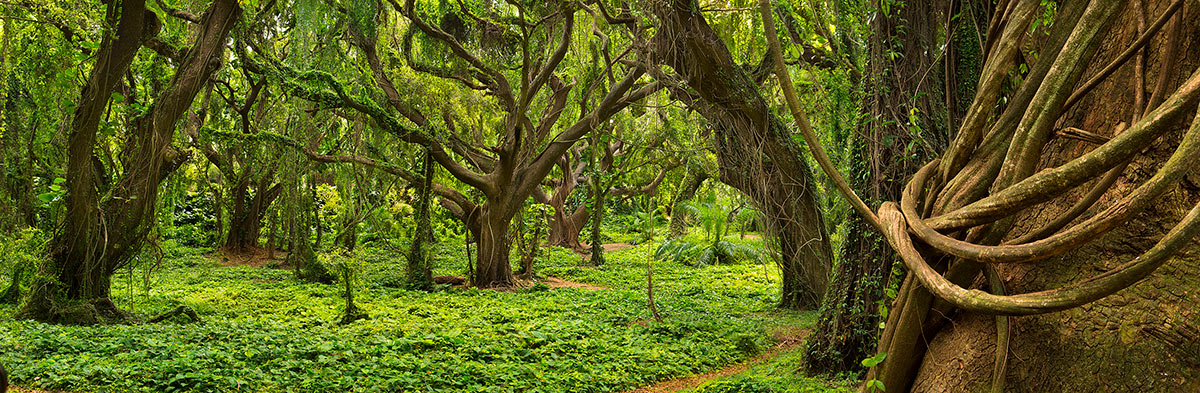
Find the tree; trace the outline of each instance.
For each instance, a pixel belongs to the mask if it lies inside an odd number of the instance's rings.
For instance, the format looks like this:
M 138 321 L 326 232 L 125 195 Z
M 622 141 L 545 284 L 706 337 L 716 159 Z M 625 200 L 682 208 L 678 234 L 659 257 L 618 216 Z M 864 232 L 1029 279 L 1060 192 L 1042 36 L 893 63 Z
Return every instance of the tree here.
M 552 10 L 535 3 L 518 6 L 519 14 L 504 14 L 498 9 L 460 9 L 461 13 L 446 15 L 437 24 L 426 21 L 424 5 L 411 0 L 402 5 L 396 1 L 387 2 L 409 22 L 400 49 L 410 70 L 461 85 L 463 95 L 492 97 L 496 111 L 486 116 L 475 115 L 498 133 L 488 135 L 495 142 L 483 149 L 483 127 L 459 120 L 446 108 L 436 103 L 416 104 L 402 96 L 379 55 L 377 20 L 387 20 L 387 11 L 358 8 L 371 6 L 370 2 L 356 2 L 338 11 L 352 17 L 346 28 L 370 69 L 375 85 L 386 99 L 387 109 L 368 96 L 349 93 L 344 85 L 326 72 L 298 71 L 278 60 L 273 48 L 254 47 L 255 54 L 263 59 L 255 67 L 272 77 L 290 93 L 329 107 L 346 107 L 369 117 L 379 128 L 402 141 L 423 146 L 453 178 L 483 195 L 484 203 L 478 206 L 457 192 L 438 193 L 453 205 L 478 241 L 475 285 L 481 287 L 509 287 L 513 278 L 509 255 L 511 240 L 508 231 L 513 216 L 575 142 L 627 106 L 660 89 L 659 84 L 641 82 L 646 67 L 639 62 L 601 64 L 599 53 L 575 66 L 587 76 L 582 90 L 577 91 L 579 118 L 564 125 L 559 124 L 575 84 L 564 81 L 559 75 L 576 34 L 575 19 L 579 4 L 562 3 Z M 520 68 L 511 73 L 468 48 L 490 39 L 499 41 L 487 43 L 511 50 L 520 49 Z M 483 31 L 499 26 L 493 19 L 522 32 L 517 37 L 453 34 L 440 26 L 464 26 L 460 15 L 468 17 Z M 533 50 L 504 46 L 514 42 L 537 44 L 549 54 L 545 59 L 535 59 Z M 425 63 L 428 59 L 449 54 L 455 67 L 448 69 Z M 600 16 L 589 8 L 594 34 L 603 35 Z M 422 105 L 444 112 L 440 122 L 424 114 Z M 617 67 L 627 70 L 620 79 L 612 75 Z M 608 38 L 600 51 L 609 59 Z M 533 117 L 536 109 L 542 110 L 535 124 Z M 246 54 L 246 61 L 258 61 Z M 542 15 L 530 14 L 529 7 Z
M 893 5 L 887 13 L 875 9 L 870 25 L 874 38 L 867 43 L 866 88 L 862 122 L 853 138 L 849 138 L 850 151 L 848 159 L 852 188 L 874 207 L 883 201 L 900 199 L 903 182 L 925 162 L 944 150 L 953 128 L 961 121 L 961 111 L 969 102 L 959 102 L 970 96 L 971 83 L 979 70 L 970 68 L 981 58 L 974 22 L 986 24 L 986 15 L 974 15 L 965 10 L 982 10 L 979 4 L 909 2 Z M 811 372 L 832 374 L 863 371 L 860 361 L 874 355 L 882 320 L 886 315 L 885 298 L 885 289 L 893 287 L 892 270 L 898 260 L 884 238 L 861 215 L 851 214 L 842 223 L 845 236 L 839 251 L 839 259 L 816 326 L 805 344 L 805 369 Z M 927 72 L 928 78 L 911 78 Z M 941 37 L 939 31 L 953 33 Z M 955 83 L 963 79 L 962 87 Z
M 175 126 L 214 71 L 221 66 L 228 33 L 241 16 L 241 8 L 234 0 L 215 0 L 197 23 L 198 28 L 190 47 L 179 61 L 171 82 L 141 116 L 132 119 L 128 127 L 128 138 L 120 154 L 122 173 L 107 172 L 93 156 L 101 119 L 116 89 L 141 46 L 153 42 L 162 25 L 154 12 L 147 10 L 143 0 L 124 0 L 108 4 L 105 22 L 116 30 L 104 33 L 88 81 L 82 88 L 69 131 L 66 178 L 66 217 L 62 229 L 54 236 L 50 260 L 41 267 L 42 279 L 35 286 L 30 298 L 20 311 L 20 316 L 44 321 L 68 323 L 90 323 L 124 319 L 125 315 L 109 300 L 110 278 L 116 269 L 126 264 L 140 250 L 154 221 L 159 184 L 189 156 L 172 146 Z
M 1172 390 L 1199 376 L 1187 363 L 1191 349 L 1177 345 L 1195 332 L 1197 313 L 1177 307 L 1197 302 L 1194 294 L 1171 296 L 1158 289 L 1166 282 L 1183 287 L 1196 286 L 1196 267 L 1177 253 L 1191 248 L 1200 226 L 1200 196 L 1184 182 L 1200 154 L 1200 73 L 1194 68 L 1200 54 L 1192 48 L 1197 26 L 1184 27 L 1200 10 L 1184 8 L 1184 1 L 1151 1 L 1125 6 L 1118 2 L 1067 3 L 1056 10 L 1048 32 L 1035 36 L 1037 61 L 1026 65 L 1020 44 L 1034 21 L 1043 17 L 1041 2 L 1008 2 L 995 9 L 984 49 L 986 57 L 975 97 L 947 152 L 918 171 L 905 187 L 898 204 L 886 201 L 875 216 L 846 186 L 840 188 L 874 227 L 881 229 L 909 270 L 879 343 L 879 363 L 869 372 L 865 392 L 881 384 L 888 391 L 1003 391 L 1008 380 L 1018 378 L 1022 388 L 1043 391 L 1093 390 L 1098 385 L 1128 390 Z M 1128 64 L 1141 51 L 1157 55 Z M 800 109 L 786 88 L 792 112 Z M 1077 355 L 1082 347 L 1092 348 L 1085 359 Z M 1023 361 L 1009 365 L 1010 353 Z M 1144 14 L 1159 15 L 1147 25 Z M 1110 315 L 1123 320 L 1112 327 Z M 1168 382 L 1162 375 L 1179 375 Z
M 766 229 L 771 234 L 783 275 L 782 308 L 816 308 L 826 290 L 832 259 L 829 238 L 819 206 L 816 185 L 800 145 L 791 139 L 790 132 L 781 119 L 772 113 L 754 77 L 762 77 L 763 73 L 748 74 L 743 67 L 735 62 L 725 44 L 709 25 L 695 0 L 674 0 L 655 4 L 653 11 L 661 25 L 653 41 L 654 62 L 674 69 L 673 75 L 657 71 L 652 74 L 666 85 L 673 95 L 701 114 L 711 125 L 716 148 L 721 181 L 747 194 L 765 216 Z
M 649 120 L 652 116 L 641 116 L 628 120 L 635 124 L 629 127 L 615 127 L 616 134 L 602 138 L 608 140 L 603 148 L 591 143 L 577 147 L 574 151 L 564 156 L 558 165 L 561 176 L 548 182 L 553 194 L 547 195 L 539 190 L 535 190 L 533 197 L 538 201 L 554 208 L 547 243 L 580 251 L 585 250 L 578 239 L 584 227 L 593 217 L 593 210 L 590 206 L 596 202 L 598 196 L 623 198 L 617 204 L 634 197 L 656 193 L 666 176 L 680 163 L 672 149 L 677 143 L 677 137 L 664 112 L 659 112 L 661 121 Z M 573 210 L 569 210 L 568 200 L 578 196 L 579 185 L 597 182 L 587 189 L 589 202 L 577 203 Z M 592 168 L 588 159 L 594 154 L 598 158 L 596 168 Z M 598 183 L 600 192 L 592 192 Z M 640 134 L 637 130 L 651 130 Z

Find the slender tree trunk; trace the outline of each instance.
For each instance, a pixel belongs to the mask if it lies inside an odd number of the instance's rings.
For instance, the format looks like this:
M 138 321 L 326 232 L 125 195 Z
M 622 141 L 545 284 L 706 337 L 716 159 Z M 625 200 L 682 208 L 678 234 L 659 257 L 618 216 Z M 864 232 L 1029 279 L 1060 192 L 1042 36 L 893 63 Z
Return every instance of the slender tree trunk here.
M 433 235 L 430 220 L 430 212 L 432 200 L 432 192 L 433 162 L 431 153 L 426 152 L 423 163 L 423 171 L 422 186 L 419 191 L 416 222 L 416 227 L 411 236 L 411 246 L 408 258 L 408 282 L 410 286 L 424 290 L 432 288 L 432 267 L 427 243 Z
M 591 215 L 591 250 L 590 263 L 594 266 L 600 266 L 604 264 L 604 251 L 601 225 L 603 221 L 605 206 L 605 200 L 607 196 L 606 188 L 602 183 L 601 177 L 598 174 L 593 176 L 593 199 L 592 203 L 594 207 L 595 213 Z
M 285 263 L 293 268 L 297 277 L 303 280 L 315 282 L 330 283 L 334 280 L 333 274 L 317 260 L 312 244 L 311 229 L 313 225 L 317 224 L 312 189 L 301 185 L 299 179 L 296 179 L 296 183 L 290 186 L 292 197 L 290 207 L 292 212 L 288 215 L 291 222 L 291 235 L 289 253 Z M 310 176 L 309 183 L 313 181 Z

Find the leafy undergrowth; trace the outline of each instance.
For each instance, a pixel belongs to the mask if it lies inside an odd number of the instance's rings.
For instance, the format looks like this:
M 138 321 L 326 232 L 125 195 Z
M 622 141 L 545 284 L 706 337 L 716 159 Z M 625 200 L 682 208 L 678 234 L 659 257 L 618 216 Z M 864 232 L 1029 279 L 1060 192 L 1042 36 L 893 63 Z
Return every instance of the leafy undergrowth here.
M 808 376 L 797 372 L 797 367 L 801 362 L 803 354 L 803 346 L 798 346 L 779 355 L 750 366 L 744 371 L 734 375 L 707 382 L 693 389 L 680 391 L 686 393 L 847 393 L 852 392 L 857 383 L 852 380 L 830 380 Z
M 287 270 L 243 267 L 219 268 L 214 260 L 196 255 L 179 255 L 150 276 L 139 270 L 114 276 L 113 298 L 123 308 L 144 319 L 183 304 L 199 312 L 203 322 L 84 327 L 49 325 L 6 318 L 0 322 L 0 353 L 16 385 L 46 389 L 117 392 L 617 392 L 665 379 L 702 372 L 752 357 L 771 344 L 767 331 L 775 326 L 810 326 L 815 315 L 776 311 L 778 277 L 774 268 L 756 264 L 690 267 L 651 259 L 654 243 L 610 253 L 606 266 L 579 268 L 580 257 L 567 250 L 551 249 L 538 273 L 610 288 L 598 290 L 536 286 L 510 291 L 450 289 L 429 293 L 406 290 L 397 281 L 403 274 L 403 260 L 392 252 L 369 248 L 353 255 L 362 282 L 354 299 L 371 317 L 345 326 L 336 324 L 344 304 L 336 285 L 301 283 Z M 645 270 L 648 259 L 655 265 L 655 297 L 665 323 L 653 323 L 646 305 Z M 436 275 L 461 272 L 461 249 L 444 251 Z M 9 317 L 14 310 L 10 305 L 0 312 Z

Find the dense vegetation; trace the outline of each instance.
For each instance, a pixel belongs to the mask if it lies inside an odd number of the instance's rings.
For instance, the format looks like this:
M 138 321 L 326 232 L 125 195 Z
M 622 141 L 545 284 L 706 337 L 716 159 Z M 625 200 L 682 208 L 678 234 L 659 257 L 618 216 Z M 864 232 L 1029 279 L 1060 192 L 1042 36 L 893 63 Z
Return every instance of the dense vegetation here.
M 1200 50 L 1200 6 L 1186 0 L 1093 1 L 707 0 L 14 0 L 0 2 L 0 359 L 0 382 L 30 388 L 88 392 L 392 392 L 619 392 L 640 389 L 706 392 L 945 391 L 1181 391 L 1200 383 L 1200 241 Z

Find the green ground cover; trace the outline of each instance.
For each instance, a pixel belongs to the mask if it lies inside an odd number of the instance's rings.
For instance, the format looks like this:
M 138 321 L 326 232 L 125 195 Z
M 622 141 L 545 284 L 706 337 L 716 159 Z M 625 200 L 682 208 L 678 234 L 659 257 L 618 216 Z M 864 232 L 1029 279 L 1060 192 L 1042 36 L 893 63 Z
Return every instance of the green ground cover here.
M 511 291 L 446 288 L 429 294 L 402 288 L 403 259 L 390 247 L 364 247 L 343 259 L 359 272 L 355 301 L 371 318 L 343 326 L 336 323 L 345 304 L 337 285 L 302 283 L 288 270 L 224 266 L 195 250 L 176 250 L 152 273 L 137 269 L 114 276 L 113 299 L 123 308 L 144 319 L 183 304 L 197 310 L 203 321 L 90 327 L 60 326 L 11 319 L 12 305 L 0 310 L 0 354 L 16 385 L 48 389 L 112 392 L 611 392 L 717 368 L 757 355 L 771 344 L 773 328 L 811 325 L 815 314 L 777 311 L 778 273 L 772 265 L 753 262 L 695 267 L 652 259 L 656 243 L 609 252 L 607 265 L 599 267 L 576 266 L 583 260 L 570 251 L 552 248 L 538 264 L 538 273 L 609 288 L 597 290 L 530 285 Z M 463 246 L 442 245 L 435 274 L 460 274 L 465 264 Z M 645 285 L 647 261 L 653 263 L 656 299 L 665 323 L 654 323 L 648 310 Z

